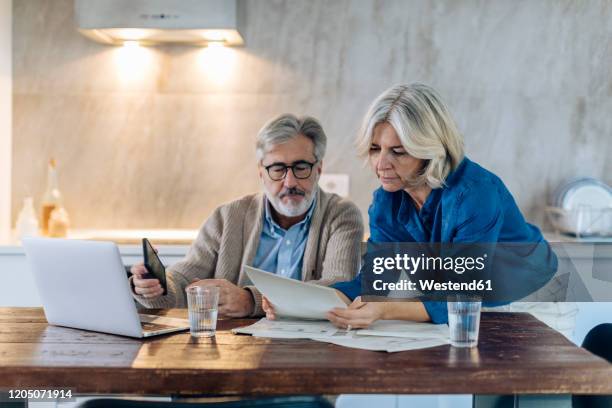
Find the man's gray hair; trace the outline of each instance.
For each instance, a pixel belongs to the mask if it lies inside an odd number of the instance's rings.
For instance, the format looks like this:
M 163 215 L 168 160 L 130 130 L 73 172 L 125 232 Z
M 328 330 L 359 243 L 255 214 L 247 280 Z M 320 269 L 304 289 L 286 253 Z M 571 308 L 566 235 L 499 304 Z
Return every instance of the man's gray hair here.
M 323 159 L 326 150 L 327 138 L 320 123 L 315 118 L 307 116 L 299 118 L 292 114 L 283 114 L 278 117 L 266 123 L 258 133 L 256 145 L 256 155 L 258 162 L 261 162 L 265 154 L 270 151 L 272 147 L 286 142 L 301 134 L 308 138 L 313 142 L 315 159 L 318 161 Z

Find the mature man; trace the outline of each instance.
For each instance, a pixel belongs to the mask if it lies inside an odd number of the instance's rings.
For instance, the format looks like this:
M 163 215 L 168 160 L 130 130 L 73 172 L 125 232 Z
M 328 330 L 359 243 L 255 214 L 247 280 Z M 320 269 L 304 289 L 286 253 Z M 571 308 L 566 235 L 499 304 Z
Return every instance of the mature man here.
M 249 281 L 241 265 L 248 264 L 282 276 L 324 285 L 351 279 L 359 270 L 359 247 L 363 234 L 363 226 L 360 212 L 354 204 L 334 194 L 324 192 L 318 186 L 326 144 L 326 136 L 318 121 L 310 117 L 298 118 L 290 114 L 284 114 L 265 125 L 258 134 L 256 146 L 259 175 L 265 192 L 246 196 L 217 208 L 202 226 L 185 259 L 167 268 L 168 293 L 162 297 L 162 289 L 157 279 L 144 279 L 145 269 L 141 263 L 131 268 L 134 296 L 142 305 L 152 308 L 186 307 L 185 289 L 188 285 L 215 286 L 220 287 L 219 313 L 227 318 L 263 315 L 261 294 Z

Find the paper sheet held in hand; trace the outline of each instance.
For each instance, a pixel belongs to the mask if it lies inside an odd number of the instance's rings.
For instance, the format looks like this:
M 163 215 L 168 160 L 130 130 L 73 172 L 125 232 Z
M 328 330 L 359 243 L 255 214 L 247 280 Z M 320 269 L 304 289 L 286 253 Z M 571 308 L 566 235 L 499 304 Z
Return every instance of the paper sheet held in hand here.
M 277 316 L 316 320 L 325 320 L 325 314 L 330 310 L 334 308 L 346 308 L 345 304 L 340 298 L 335 290 L 331 288 L 310 283 L 300 281 L 280 276 L 246 265 L 244 267 L 247 275 L 260 292 L 271 301 L 275 308 L 275 312 Z

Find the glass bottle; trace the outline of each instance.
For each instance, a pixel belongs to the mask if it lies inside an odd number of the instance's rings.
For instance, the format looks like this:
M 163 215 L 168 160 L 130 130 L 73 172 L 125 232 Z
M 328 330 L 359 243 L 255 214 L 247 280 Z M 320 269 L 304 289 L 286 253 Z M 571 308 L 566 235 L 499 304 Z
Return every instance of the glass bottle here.
M 61 207 L 62 195 L 59 189 L 58 182 L 55 159 L 51 158 L 49 162 L 47 178 L 47 186 L 41 202 L 41 231 L 42 235 L 47 236 L 49 235 L 49 222 L 51 214 L 55 209 Z
M 16 224 L 17 235 L 19 239 L 30 236 L 38 236 L 38 220 L 34 209 L 32 197 L 28 197 L 24 199 L 24 203 L 22 208 L 18 216 Z
M 64 207 L 59 206 L 51 212 L 49 221 L 48 234 L 51 237 L 59 238 L 63 238 L 67 237 L 69 225 L 69 219 L 68 214 Z

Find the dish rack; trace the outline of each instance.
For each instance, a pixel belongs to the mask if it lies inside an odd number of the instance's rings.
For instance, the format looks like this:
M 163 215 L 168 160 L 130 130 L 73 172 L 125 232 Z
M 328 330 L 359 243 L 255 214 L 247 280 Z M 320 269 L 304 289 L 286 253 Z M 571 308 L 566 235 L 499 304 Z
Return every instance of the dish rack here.
M 612 237 L 612 207 L 608 208 L 594 208 L 585 205 L 574 209 L 568 210 L 558 207 L 547 206 L 546 211 L 547 217 L 557 233 L 569 234 L 578 237 L 589 237 L 593 236 L 608 237 Z

